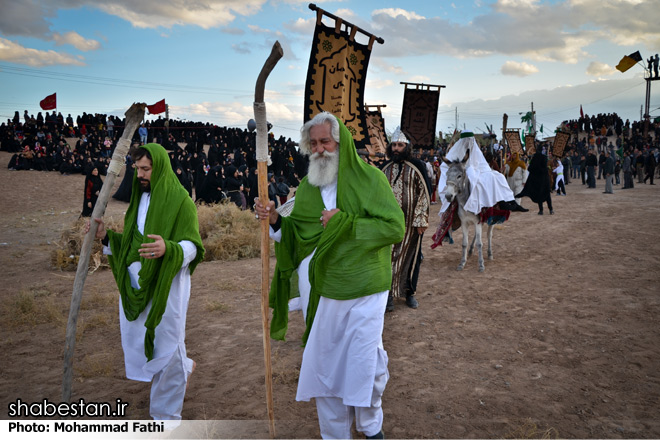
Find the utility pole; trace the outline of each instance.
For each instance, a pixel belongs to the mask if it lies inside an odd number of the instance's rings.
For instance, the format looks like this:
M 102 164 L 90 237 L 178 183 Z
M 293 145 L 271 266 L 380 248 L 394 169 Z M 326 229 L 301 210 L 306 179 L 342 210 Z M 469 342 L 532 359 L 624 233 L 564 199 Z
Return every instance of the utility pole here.
M 531 103 L 532 121 L 532 127 L 534 135 L 536 135 L 536 119 L 534 110 L 533 106 L 533 102 Z
M 643 135 L 645 142 L 648 135 L 650 120 L 650 104 L 651 88 L 652 82 L 660 80 L 660 78 L 657 74 L 658 65 L 657 64 L 657 57 L 656 59 L 656 63 L 654 68 L 657 76 L 654 77 L 650 69 L 648 71 L 648 77 L 645 78 L 646 82 L 646 86 L 645 105 L 643 117 L 639 120 L 643 120 L 644 125 L 643 128 Z M 655 55 L 658 57 L 658 54 Z

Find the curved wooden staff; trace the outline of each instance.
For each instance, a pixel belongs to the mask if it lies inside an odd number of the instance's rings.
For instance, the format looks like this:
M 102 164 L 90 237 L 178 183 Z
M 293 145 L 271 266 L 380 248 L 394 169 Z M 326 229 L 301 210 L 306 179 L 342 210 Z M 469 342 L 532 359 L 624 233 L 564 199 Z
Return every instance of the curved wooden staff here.
M 103 217 L 115 180 L 125 163 L 125 157 L 129 150 L 132 138 L 144 116 L 146 103 L 135 103 L 125 112 L 126 120 L 124 131 L 115 148 L 108 170 L 106 178 L 101 189 L 90 220 L 90 228 L 83 241 L 74 283 L 66 332 L 64 359 L 64 373 L 62 389 L 62 402 L 69 402 L 71 395 L 71 387 L 73 372 L 72 368 L 77 320 L 82 298 L 83 288 L 88 272 L 91 249 L 99 225 L 93 220 Z
M 258 164 L 258 178 L 259 200 L 266 204 L 269 199 L 268 194 L 267 166 L 268 160 L 268 140 L 266 110 L 264 99 L 265 83 L 269 74 L 283 55 L 281 44 L 277 40 L 258 77 L 255 87 L 255 100 L 253 105 L 257 131 L 256 144 L 256 157 Z M 261 218 L 261 260 L 262 264 L 261 289 L 262 294 L 261 303 L 265 368 L 265 377 L 270 436 L 274 439 L 275 433 L 272 386 L 272 377 L 271 354 L 269 330 L 269 311 L 268 307 L 269 291 L 269 277 L 270 267 L 269 262 L 270 242 L 268 217 Z

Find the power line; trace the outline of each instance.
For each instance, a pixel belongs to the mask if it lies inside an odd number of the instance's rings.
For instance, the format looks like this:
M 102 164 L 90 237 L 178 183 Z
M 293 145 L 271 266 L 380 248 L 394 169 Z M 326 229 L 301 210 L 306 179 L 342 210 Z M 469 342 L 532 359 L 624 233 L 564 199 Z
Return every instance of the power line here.
M 74 74 L 48 71 L 44 70 L 10 66 L 5 64 L 0 64 L 0 73 L 20 76 L 24 76 L 79 83 L 108 86 L 177 92 L 211 94 L 228 95 L 253 96 L 253 90 L 247 90 L 201 86 L 194 86 L 183 84 L 173 84 L 113 78 Z M 280 93 L 282 95 L 287 95 L 294 96 L 294 94 Z
M 132 88 L 178 92 L 235 95 L 238 90 L 223 89 L 204 87 L 158 83 L 108 78 L 50 72 L 24 68 L 18 68 L 0 65 L 0 73 L 20 76 L 25 77 L 32 77 L 77 83 Z

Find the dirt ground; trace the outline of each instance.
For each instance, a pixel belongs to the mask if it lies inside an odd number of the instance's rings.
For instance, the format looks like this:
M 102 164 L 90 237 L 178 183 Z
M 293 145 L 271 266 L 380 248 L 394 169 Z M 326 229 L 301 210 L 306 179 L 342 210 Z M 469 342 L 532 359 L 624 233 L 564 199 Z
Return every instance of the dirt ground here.
M 660 185 L 637 184 L 631 191 L 616 186 L 614 195 L 603 194 L 604 181 L 599 179 L 595 190 L 574 181 L 567 185 L 567 197 L 553 197 L 555 215 L 538 216 L 529 198 L 522 201 L 531 212 L 517 213 L 494 231 L 494 261 L 486 261 L 486 272 L 478 273 L 476 255 L 469 259 L 464 272 L 455 271 L 460 259 L 460 230 L 455 233 L 456 244 L 430 250 L 431 232 L 438 226 L 438 205 L 433 205 L 430 232 L 426 234 L 418 289 L 419 309 L 411 310 L 401 300 L 385 320 L 384 345 L 388 353 L 391 376 L 383 400 L 386 438 L 486 438 L 525 437 L 597 438 L 660 438 L 660 282 L 658 223 L 660 216 Z M 0 152 L 0 204 L 1 324 L 0 406 L 19 399 L 28 402 L 61 400 L 64 337 L 74 275 L 51 268 L 50 253 L 63 231 L 77 219 L 82 207 L 84 176 L 63 176 L 56 172 L 8 171 L 9 153 Z M 202 263 L 194 274 L 187 329 L 187 350 L 198 366 L 191 378 L 183 411 L 184 419 L 256 421 L 267 420 L 260 308 L 260 259 Z M 115 286 L 110 270 L 101 269 L 88 276 L 78 326 L 72 399 L 112 403 L 117 397 L 129 403 L 127 419 L 148 419 L 149 385 L 124 379 L 119 335 Z M 272 341 L 274 408 L 278 438 L 312 438 L 320 436 L 314 402 L 295 402 L 303 325 L 300 313 L 292 313 L 287 342 Z M 106 214 L 121 218 L 127 205 L 112 199 Z M 263 423 L 253 431 L 236 433 L 235 437 L 268 437 Z M 0 419 L 9 419 L 3 410 Z

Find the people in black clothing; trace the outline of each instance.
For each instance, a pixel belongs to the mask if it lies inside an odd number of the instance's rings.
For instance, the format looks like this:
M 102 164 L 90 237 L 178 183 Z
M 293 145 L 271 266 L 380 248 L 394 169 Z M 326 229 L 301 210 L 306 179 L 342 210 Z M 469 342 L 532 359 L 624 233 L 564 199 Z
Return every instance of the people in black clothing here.
M 598 161 L 595 154 L 594 149 L 590 149 L 586 159 L 587 182 L 588 188 L 596 188 L 596 181 L 595 170 L 598 165 Z
M 287 201 L 290 189 L 289 188 L 284 179 L 284 176 L 280 176 L 277 180 L 277 194 L 279 198 L 281 206 L 282 205 Z
M 181 164 L 177 164 L 175 171 L 175 174 L 181 184 L 186 190 L 192 199 L 192 184 L 187 172 L 186 172 Z
M 204 179 L 201 189 L 197 195 L 197 201 L 212 204 L 219 203 L 227 197 L 224 191 L 224 176 L 222 167 L 218 165 L 210 169 Z
M 546 202 L 551 215 L 554 214 L 551 197 L 551 187 L 550 176 L 548 172 L 547 161 L 547 157 L 541 151 L 537 151 L 532 158 L 528 167 L 529 175 L 527 180 L 523 189 L 519 194 L 515 195 L 516 198 L 526 196 L 531 198 L 533 202 L 537 203 L 539 208 L 538 215 L 543 215 L 543 203 Z
M 273 173 L 268 173 L 268 190 L 269 200 L 273 201 L 274 202 L 276 207 L 280 204 L 278 204 L 277 189 L 277 183 L 275 179 L 275 177 Z
M 604 166 L 607 159 L 604 154 L 599 154 L 598 161 L 598 174 L 597 179 L 600 180 L 602 176 Z
M 248 207 L 253 210 L 254 208 L 255 198 L 259 197 L 258 196 L 258 168 L 248 168 L 247 183 L 248 194 L 247 203 Z
M 626 150 L 624 153 L 624 159 L 622 168 L 624 177 L 624 182 L 623 189 L 627 189 L 634 188 L 634 181 L 633 177 L 635 164 L 634 166 L 633 158 L 630 151 Z
M 227 168 L 227 175 L 225 181 L 225 188 L 228 196 L 230 200 L 236 204 L 239 208 L 244 209 L 246 208 L 246 202 L 241 195 L 244 188 L 240 178 L 238 169 L 232 165 Z
M 81 217 L 90 217 L 98 198 L 103 182 L 99 174 L 99 171 L 97 167 L 92 167 L 86 177 L 84 187 L 84 202 Z
M 644 163 L 645 169 L 646 174 L 644 179 L 644 183 L 650 179 L 650 185 L 654 185 L 653 181 L 654 177 L 655 170 L 657 163 L 654 155 L 652 151 L 649 151 L 646 158 Z

